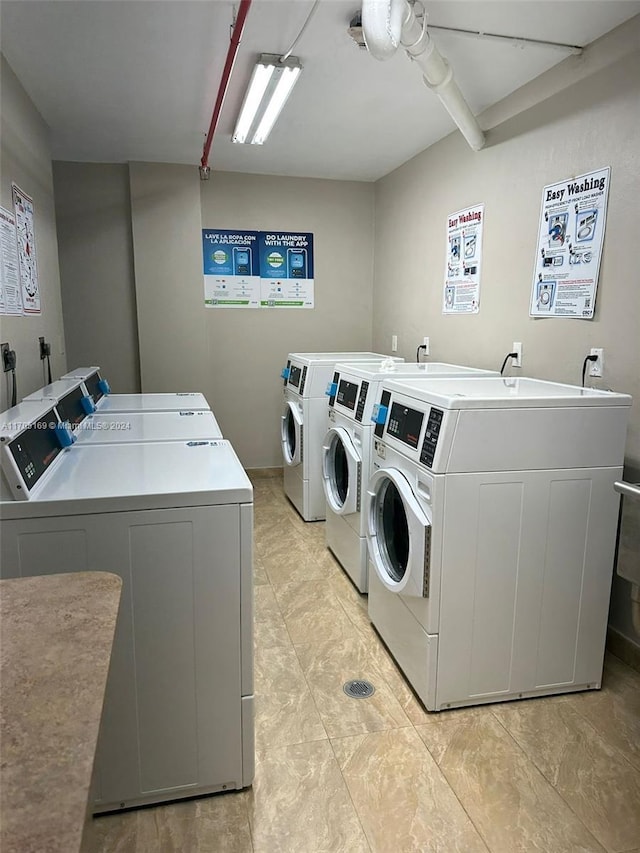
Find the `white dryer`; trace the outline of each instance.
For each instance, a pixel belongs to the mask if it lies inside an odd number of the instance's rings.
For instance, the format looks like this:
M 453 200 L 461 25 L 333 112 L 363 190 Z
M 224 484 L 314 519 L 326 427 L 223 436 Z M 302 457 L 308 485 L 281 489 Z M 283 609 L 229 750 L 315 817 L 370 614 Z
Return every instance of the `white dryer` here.
M 286 365 L 281 374 L 284 381 L 284 401 L 281 419 L 281 439 L 284 467 L 284 492 L 305 521 L 325 520 L 326 505 L 322 483 L 322 442 L 326 429 L 327 407 L 326 389 L 334 371 L 335 364 L 342 361 L 359 362 L 373 361 L 379 363 L 390 358 L 386 355 L 369 352 L 336 352 L 332 353 L 290 353 Z M 391 360 L 402 362 L 403 358 L 395 358 Z
M 95 813 L 248 786 L 254 772 L 252 603 L 252 487 L 228 440 L 60 447 L 55 426 L 55 410 L 43 405 L 28 429 L 23 426 L 24 409 L 4 414 L 2 426 L 2 578 L 95 570 L 117 573 L 124 581 L 97 755 Z
M 123 394 L 112 394 L 108 382 L 101 376 L 100 367 L 81 367 L 64 375 L 59 381 L 80 380 L 86 389 L 86 407 L 87 413 L 97 410 L 103 413 L 197 410 L 210 410 L 210 406 L 203 394 L 196 392 Z M 46 394 L 56 396 L 60 391 L 48 386 L 25 399 L 38 398 L 42 400 Z
M 599 688 L 601 680 L 619 505 L 614 486 L 622 471 L 630 396 L 523 378 L 460 378 L 382 382 L 373 446 L 374 466 L 367 493 L 367 539 L 371 563 L 369 573 L 369 616 L 425 706 L 430 710 Z
M 361 593 L 368 592 L 368 563 L 366 539 L 366 516 L 361 512 L 362 498 L 366 491 L 371 465 L 371 442 L 373 431 L 372 413 L 374 404 L 379 398 L 378 389 L 383 380 L 422 377 L 481 376 L 500 375 L 495 371 L 444 363 L 427 362 L 423 363 L 394 363 L 382 371 L 379 364 L 340 363 L 335 366 L 328 404 L 328 429 L 323 440 L 322 455 L 322 479 L 326 502 L 326 543 Z

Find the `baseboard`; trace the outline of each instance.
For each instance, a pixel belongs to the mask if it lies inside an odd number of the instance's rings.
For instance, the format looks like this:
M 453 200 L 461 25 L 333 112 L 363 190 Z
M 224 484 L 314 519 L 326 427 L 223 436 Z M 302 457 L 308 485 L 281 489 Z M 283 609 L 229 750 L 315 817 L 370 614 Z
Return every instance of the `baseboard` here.
M 609 651 L 633 669 L 640 672 L 640 647 L 634 642 L 611 627 L 608 627 L 607 634 L 606 646 Z
M 270 468 L 250 468 L 246 469 L 246 472 L 249 477 L 254 479 L 275 478 L 283 478 L 283 471 L 282 467 L 272 467 Z

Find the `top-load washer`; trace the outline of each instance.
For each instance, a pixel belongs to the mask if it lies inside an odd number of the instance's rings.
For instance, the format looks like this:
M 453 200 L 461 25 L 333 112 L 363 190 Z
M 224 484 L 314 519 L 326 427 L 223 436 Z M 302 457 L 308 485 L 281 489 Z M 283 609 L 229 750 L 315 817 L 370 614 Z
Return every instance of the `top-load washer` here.
M 598 688 L 601 680 L 619 504 L 613 485 L 622 473 L 627 421 L 631 396 L 535 380 L 479 377 L 475 379 L 416 379 L 382 383 L 373 444 L 374 468 L 367 491 L 367 539 L 372 566 L 369 570 L 369 616 L 425 706 L 431 710 Z
M 322 473 L 326 504 L 326 543 L 361 593 L 368 592 L 368 563 L 366 539 L 366 517 L 361 511 L 362 498 L 366 493 L 371 463 L 371 441 L 373 433 L 372 413 L 374 404 L 379 400 L 378 390 L 381 382 L 390 379 L 425 377 L 479 376 L 500 375 L 495 371 L 445 363 L 427 362 L 423 363 L 394 363 L 381 370 L 379 364 L 340 363 L 335 365 L 328 404 L 328 429 L 324 438 L 322 452 Z
M 326 390 L 334 371 L 335 364 L 342 361 L 359 362 L 373 361 L 378 363 L 389 360 L 389 356 L 371 352 L 329 352 L 323 353 L 289 353 L 286 367 L 280 373 L 284 381 L 284 404 L 281 419 L 281 441 L 284 465 L 284 492 L 305 521 L 325 520 L 326 505 L 322 483 L 322 441 L 326 428 L 327 407 Z M 391 360 L 402 362 L 403 358 L 395 358 Z
M 213 413 L 209 410 L 153 411 L 112 413 L 104 413 L 100 410 L 87 415 L 86 390 L 83 382 L 76 380 L 59 380 L 51 386 L 52 396 L 47 401 L 56 408 L 59 419 L 70 428 L 73 440 L 85 444 L 135 443 L 143 441 L 202 440 L 222 438 L 222 433 Z M 60 386 L 64 392 L 54 397 L 52 392 Z
M 202 393 L 194 392 L 157 393 L 153 392 L 137 394 L 122 393 L 112 394 L 108 382 L 102 378 L 99 367 L 81 367 L 64 375 L 59 381 L 80 380 L 85 385 L 87 399 L 86 403 L 88 414 L 95 409 L 103 413 L 197 410 L 210 410 L 210 406 Z M 50 386 L 35 393 L 41 399 Z M 32 399 L 36 395 L 29 395 L 28 399 Z
M 2 469 L 2 578 L 93 570 L 113 572 L 122 577 L 123 585 L 96 760 L 96 813 L 248 786 L 254 774 L 252 598 L 252 487 L 228 440 L 155 442 L 60 447 L 57 412 L 45 402 L 24 404 L 4 414 L 0 426 Z

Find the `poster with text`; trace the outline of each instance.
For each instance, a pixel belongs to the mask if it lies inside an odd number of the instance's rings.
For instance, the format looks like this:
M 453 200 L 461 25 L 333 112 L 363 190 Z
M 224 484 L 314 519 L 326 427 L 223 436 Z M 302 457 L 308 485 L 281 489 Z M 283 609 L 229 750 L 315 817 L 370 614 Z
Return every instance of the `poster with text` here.
M 258 249 L 258 232 L 251 231 L 220 229 L 202 229 L 202 236 L 205 306 L 213 308 L 260 308 L 260 283 Z
M 23 192 L 16 184 L 12 184 L 12 188 L 16 233 L 22 306 L 24 314 L 41 314 L 41 309 L 36 254 L 33 200 Z
M 261 286 L 261 306 L 272 308 L 314 308 L 314 272 L 313 233 L 275 232 L 259 232 L 259 247 Z
M 22 314 L 22 305 L 15 218 L 12 212 L 0 206 L 0 248 L 1 252 L 0 265 L 0 314 Z
M 446 263 L 442 314 L 478 313 L 480 305 L 480 285 L 482 254 L 482 240 L 484 217 L 484 205 L 477 205 L 449 215 L 447 219 L 446 240 Z
M 592 319 L 594 315 L 597 288 L 605 229 L 610 175 L 610 166 L 602 169 L 544 187 L 543 191 L 529 316 Z

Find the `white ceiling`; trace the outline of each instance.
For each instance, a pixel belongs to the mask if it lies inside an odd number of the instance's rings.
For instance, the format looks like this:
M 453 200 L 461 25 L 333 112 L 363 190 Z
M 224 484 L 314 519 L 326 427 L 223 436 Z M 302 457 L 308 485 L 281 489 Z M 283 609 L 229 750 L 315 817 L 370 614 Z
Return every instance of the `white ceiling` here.
M 2 51 L 52 131 L 53 157 L 58 160 L 104 162 L 144 161 L 199 164 L 228 47 L 234 4 L 222 0 L 5 0 L 1 3 Z M 245 88 L 258 53 L 286 53 L 298 34 L 313 4 L 312 0 L 253 0 L 210 158 L 212 170 L 358 180 L 376 180 L 452 131 L 455 127 L 437 98 L 423 86 L 418 69 L 401 52 L 384 64 L 358 48 L 347 34 L 348 23 L 360 5 L 359 0 L 323 0 L 294 52 L 304 64 L 303 74 L 265 146 L 235 145 L 229 140 Z M 425 0 L 429 24 L 476 30 L 584 46 L 640 12 L 640 0 Z M 505 44 L 432 30 L 433 39 L 452 65 L 461 89 L 476 114 L 561 61 L 569 54 L 551 47 Z

